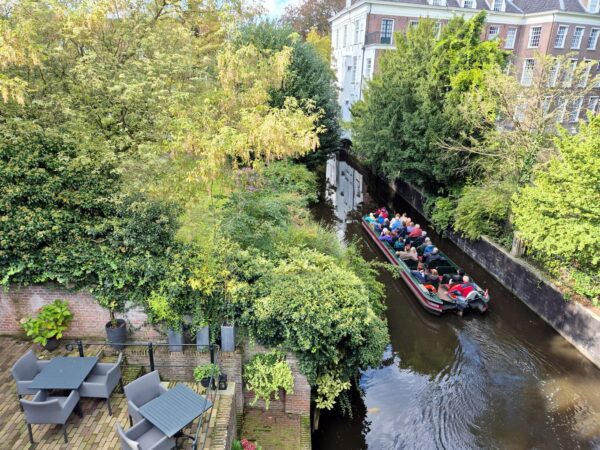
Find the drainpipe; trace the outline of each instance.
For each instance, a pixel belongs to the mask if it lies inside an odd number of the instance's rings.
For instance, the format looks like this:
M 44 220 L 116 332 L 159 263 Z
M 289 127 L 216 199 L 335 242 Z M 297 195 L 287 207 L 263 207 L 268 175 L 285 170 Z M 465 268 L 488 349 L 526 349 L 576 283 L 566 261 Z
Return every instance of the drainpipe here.
M 363 99 L 362 98 L 362 93 L 364 78 L 363 73 L 364 75 L 364 65 L 365 53 L 366 39 L 368 24 L 368 19 L 369 19 L 372 7 L 372 3 L 370 3 L 369 6 L 369 10 L 367 16 L 367 20 L 365 26 L 365 32 L 363 36 L 363 41 L 361 63 L 361 75 L 359 89 L 359 100 Z

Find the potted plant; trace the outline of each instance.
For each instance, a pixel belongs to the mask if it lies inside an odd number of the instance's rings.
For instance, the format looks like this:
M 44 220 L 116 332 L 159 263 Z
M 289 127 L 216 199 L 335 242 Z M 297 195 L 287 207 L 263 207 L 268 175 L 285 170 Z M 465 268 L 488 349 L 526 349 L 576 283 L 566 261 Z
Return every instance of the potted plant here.
M 106 307 L 109 311 L 110 319 L 105 325 L 107 340 L 115 350 L 122 350 L 127 337 L 127 332 L 126 321 L 123 319 L 117 319 L 115 315 L 116 311 L 124 308 L 114 299 L 108 302 L 100 302 L 102 306 Z
M 266 409 L 269 409 L 271 397 L 279 401 L 281 390 L 288 394 L 293 393 L 294 383 L 294 378 L 291 370 L 285 358 L 285 354 L 280 351 L 274 350 L 268 353 L 256 354 L 244 368 L 244 378 L 247 388 L 253 392 L 255 396 L 249 406 L 254 406 L 259 399 L 264 400 Z
M 39 311 L 36 317 L 28 317 L 21 319 L 20 324 L 22 328 L 26 331 L 27 336 L 32 337 L 34 342 L 38 343 L 48 350 L 51 351 L 57 348 L 62 337 L 63 332 L 67 329 L 73 318 L 73 315 L 69 308 L 68 304 L 65 300 L 56 299 L 53 303 L 43 306 Z
M 197 306 L 192 319 L 191 330 L 192 333 L 195 334 L 195 338 L 198 351 L 206 351 L 209 349 L 210 341 L 210 334 L 208 321 L 206 320 L 202 311 L 199 306 Z
M 218 379 L 220 374 L 220 367 L 213 363 L 198 365 L 194 370 L 194 379 L 198 382 L 204 387 L 208 388 L 210 383 L 211 375 L 212 377 L 212 388 L 215 389 L 215 379 Z

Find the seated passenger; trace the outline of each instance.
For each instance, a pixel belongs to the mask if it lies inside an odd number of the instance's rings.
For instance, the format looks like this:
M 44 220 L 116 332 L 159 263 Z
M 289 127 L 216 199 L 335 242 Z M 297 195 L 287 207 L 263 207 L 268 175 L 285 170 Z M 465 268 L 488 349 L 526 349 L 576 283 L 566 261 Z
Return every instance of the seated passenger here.
M 415 226 L 415 225 L 411 220 L 406 227 L 408 233 L 410 233 L 414 230 Z
M 413 229 L 409 231 L 408 237 L 415 238 L 421 237 L 423 232 L 419 224 L 415 224 Z
M 416 248 L 412 247 L 407 251 L 400 251 L 396 252 L 397 256 L 404 261 L 417 261 L 418 263 L 418 254 Z
M 402 238 L 398 238 L 394 244 L 394 245 L 395 250 L 401 251 L 405 249 L 405 243 L 403 239 Z
M 386 219 L 389 217 L 389 214 L 386 208 L 384 207 L 383 207 L 378 210 L 379 215 Z
M 458 283 L 454 285 L 448 289 L 448 293 L 454 294 L 464 298 L 475 289 L 475 288 L 471 281 L 470 277 L 465 275 L 462 280 L 462 283 Z
M 385 217 L 383 217 L 380 213 L 378 216 L 377 214 L 376 222 L 380 224 L 380 226 L 381 224 L 382 226 L 385 221 Z
M 368 223 L 372 223 L 371 224 L 376 222 L 376 219 L 373 213 L 370 213 L 365 219 Z
M 414 277 L 421 283 L 425 283 L 427 277 L 425 273 L 424 269 L 422 265 L 419 265 L 417 269 L 418 270 L 412 270 L 411 272 Z
M 422 236 L 414 238 L 412 239 L 413 246 L 418 247 L 423 244 L 424 241 L 426 237 L 426 231 L 422 231 Z
M 425 255 L 425 252 L 428 247 L 430 247 L 430 249 L 428 253 L 433 249 L 433 243 L 432 245 L 431 240 L 429 237 L 425 237 L 424 242 L 420 245 L 417 248 L 419 254 L 421 255 Z
M 434 247 L 431 252 L 427 256 L 423 258 L 423 261 L 427 264 L 429 264 L 434 261 L 442 259 L 440 255 L 439 256 L 439 251 L 437 247 Z
M 465 271 L 461 268 L 459 268 L 458 270 L 457 268 L 457 273 L 453 275 L 449 278 L 449 284 L 451 284 L 460 283 L 465 275 Z
M 390 231 L 386 228 L 385 228 L 379 237 L 379 240 L 383 242 L 387 242 L 391 244 L 392 242 L 392 237 Z
M 438 272 L 436 269 L 432 269 L 430 272 L 425 275 L 425 282 L 426 284 L 430 284 L 437 289 L 439 287 L 440 281 L 440 277 Z

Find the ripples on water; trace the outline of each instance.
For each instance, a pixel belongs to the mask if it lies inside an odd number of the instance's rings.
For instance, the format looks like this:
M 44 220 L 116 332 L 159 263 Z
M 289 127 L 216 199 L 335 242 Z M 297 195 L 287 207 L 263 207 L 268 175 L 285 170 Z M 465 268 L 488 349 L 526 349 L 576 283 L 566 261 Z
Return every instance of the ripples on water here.
M 600 449 L 600 372 L 562 338 L 453 246 L 437 237 L 435 241 L 454 259 L 474 275 L 478 283 L 491 288 L 493 309 L 486 316 L 472 315 L 459 320 L 456 316 L 433 317 L 424 312 L 403 284 L 384 273 L 380 279 L 386 284 L 391 343 L 383 356 L 381 367 L 365 370 L 360 379 L 360 395 L 353 396 L 356 418 L 343 418 L 338 411 L 322 415 L 320 432 L 314 434 L 314 448 L 323 450 L 384 449 Z M 375 201 L 362 206 L 362 213 L 387 202 L 376 197 L 380 194 L 366 191 L 367 180 L 346 162 L 335 160 L 328 165 L 327 176 L 331 184 L 327 194 L 327 204 L 320 204 L 317 215 L 336 225 L 341 238 L 348 240 L 358 237 L 365 244 L 364 254 L 368 259 L 381 258 L 377 250 L 366 241 L 358 221 L 360 214 L 352 213 L 366 198 L 375 197 Z M 409 208 L 396 200 L 396 208 Z

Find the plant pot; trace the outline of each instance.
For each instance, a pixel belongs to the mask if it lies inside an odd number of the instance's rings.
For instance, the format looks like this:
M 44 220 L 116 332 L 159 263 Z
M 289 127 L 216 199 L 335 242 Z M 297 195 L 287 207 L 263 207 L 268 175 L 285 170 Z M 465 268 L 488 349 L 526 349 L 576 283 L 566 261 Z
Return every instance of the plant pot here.
M 43 346 L 46 350 L 51 351 L 52 351 L 59 347 L 61 341 L 55 338 L 51 338 L 49 339 L 48 339 L 46 344 Z
M 209 327 L 208 325 L 199 329 L 196 333 L 196 343 L 198 351 L 206 351 L 210 348 L 208 347 L 210 342 L 209 337 Z
M 167 335 L 169 347 L 169 351 L 175 352 L 179 352 L 183 351 L 184 337 L 182 329 L 174 330 L 169 328 L 167 331 Z
M 203 387 L 208 388 L 209 386 L 210 381 L 210 377 L 208 377 L 200 380 L 200 383 Z
M 235 327 L 232 325 L 221 325 L 221 351 L 226 352 L 235 352 Z
M 226 390 L 228 385 L 227 380 L 227 375 L 225 374 L 221 374 L 219 375 L 218 384 L 218 389 L 221 390 Z
M 115 350 L 121 350 L 126 346 L 122 345 L 126 342 L 127 334 L 126 321 L 123 319 L 116 319 L 117 326 L 113 328 L 111 321 L 107 322 L 105 326 L 106 332 L 107 340 L 110 344 Z

